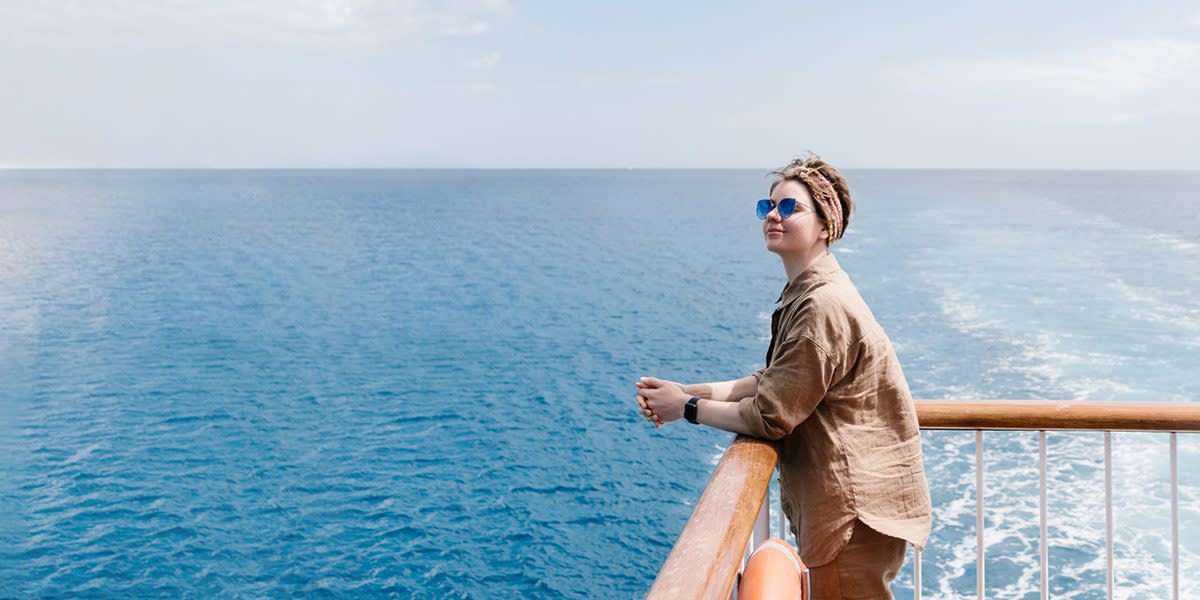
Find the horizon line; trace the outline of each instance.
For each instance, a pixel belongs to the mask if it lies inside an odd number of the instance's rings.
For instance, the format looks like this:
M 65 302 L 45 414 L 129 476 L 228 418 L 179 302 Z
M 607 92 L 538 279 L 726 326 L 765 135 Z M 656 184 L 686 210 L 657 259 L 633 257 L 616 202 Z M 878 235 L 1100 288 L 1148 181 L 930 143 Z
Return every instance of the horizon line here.
M 327 171 L 755 171 L 761 169 L 756 167 L 511 167 L 489 167 L 469 166 L 447 167 L 366 167 L 302 166 L 295 167 L 173 166 L 106 167 L 88 166 L 24 166 L 12 167 L 0 166 L 0 172 L 77 171 Z M 845 166 L 838 169 L 849 171 L 952 171 L 960 172 L 975 171 L 1011 172 L 1015 171 L 1034 172 L 1145 172 L 1170 173 L 1200 173 L 1200 168 L 1152 168 L 1058 167 L 873 167 Z M 765 172 L 770 172 L 772 168 L 761 168 Z

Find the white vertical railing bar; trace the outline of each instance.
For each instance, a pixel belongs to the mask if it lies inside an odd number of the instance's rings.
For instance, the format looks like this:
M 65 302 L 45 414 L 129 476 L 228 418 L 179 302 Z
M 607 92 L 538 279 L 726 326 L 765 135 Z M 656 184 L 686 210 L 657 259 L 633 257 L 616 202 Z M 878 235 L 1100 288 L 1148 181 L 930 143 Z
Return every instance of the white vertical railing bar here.
M 1179 577 L 1179 517 L 1177 471 L 1177 436 L 1176 432 L 1169 433 L 1170 473 L 1171 517 L 1172 555 L 1172 600 L 1178 600 L 1180 584 Z
M 746 564 L 752 555 L 754 550 L 765 541 L 770 538 L 770 486 L 768 486 L 755 522 L 745 555 L 742 562 L 742 570 L 744 570 Z M 740 584 L 740 573 L 736 581 L 730 596 L 731 600 L 735 600 L 738 596 L 738 588 Z
M 1107 598 L 1111 600 L 1113 596 L 1113 582 L 1114 578 L 1113 567 L 1113 520 L 1112 497 L 1111 431 L 1104 431 L 1105 453 L 1104 457 L 1105 475 L 1105 502 L 1106 524 L 1106 584 Z
M 983 430 L 976 429 L 976 517 L 977 539 L 977 598 L 981 600 L 985 599 L 985 589 L 984 585 L 985 577 L 984 522 L 983 514 L 984 500 L 983 467 Z
M 756 520 L 751 538 L 751 552 L 770 537 L 769 524 L 769 488 L 766 495 L 763 500 Z
M 1049 599 L 1048 586 L 1048 563 L 1047 518 L 1047 435 L 1045 430 L 1039 430 L 1039 462 L 1040 484 L 1039 516 L 1040 534 L 1040 576 L 1041 598 L 1045 600 Z
M 914 600 L 921 600 L 921 592 L 922 588 L 921 577 L 921 557 L 922 551 L 914 546 L 914 564 L 913 568 L 914 590 Z

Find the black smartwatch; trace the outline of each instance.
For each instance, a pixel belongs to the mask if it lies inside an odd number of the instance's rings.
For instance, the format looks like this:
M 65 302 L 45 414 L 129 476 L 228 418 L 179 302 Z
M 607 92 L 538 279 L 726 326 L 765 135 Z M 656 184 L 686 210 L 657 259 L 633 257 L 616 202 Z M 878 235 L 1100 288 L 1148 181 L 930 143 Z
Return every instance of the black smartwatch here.
M 692 396 L 686 403 L 684 409 L 684 416 L 687 421 L 694 424 L 698 424 L 697 418 L 698 406 L 698 402 L 701 398 L 698 396 Z

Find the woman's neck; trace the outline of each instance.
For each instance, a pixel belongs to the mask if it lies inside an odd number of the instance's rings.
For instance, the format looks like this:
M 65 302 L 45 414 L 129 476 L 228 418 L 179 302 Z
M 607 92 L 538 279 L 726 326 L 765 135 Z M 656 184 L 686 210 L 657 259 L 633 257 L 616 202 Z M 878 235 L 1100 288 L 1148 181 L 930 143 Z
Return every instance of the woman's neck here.
M 781 254 L 780 257 L 783 263 L 787 277 L 789 282 L 792 281 L 810 267 L 828 252 L 828 246 L 824 245 L 820 245 L 805 253 L 789 254 Z

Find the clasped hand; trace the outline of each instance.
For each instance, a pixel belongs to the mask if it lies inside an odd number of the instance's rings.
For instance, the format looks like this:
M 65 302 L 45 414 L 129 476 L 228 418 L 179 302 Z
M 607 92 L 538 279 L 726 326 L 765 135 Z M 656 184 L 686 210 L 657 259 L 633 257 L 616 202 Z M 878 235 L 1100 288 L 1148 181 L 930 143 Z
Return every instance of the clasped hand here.
M 637 389 L 637 402 L 640 408 L 640 413 L 657 428 L 667 423 L 683 418 L 684 406 L 691 395 L 683 390 L 683 384 L 651 377 L 643 377 L 634 384 Z

